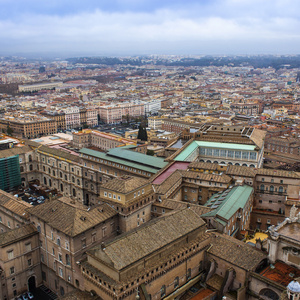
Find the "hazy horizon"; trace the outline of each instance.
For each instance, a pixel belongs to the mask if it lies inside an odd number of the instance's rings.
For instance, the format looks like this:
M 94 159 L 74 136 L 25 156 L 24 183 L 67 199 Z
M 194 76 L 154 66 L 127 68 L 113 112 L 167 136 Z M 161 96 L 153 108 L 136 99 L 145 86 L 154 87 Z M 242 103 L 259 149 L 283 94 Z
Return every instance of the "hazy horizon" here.
M 299 53 L 300 45 L 300 34 L 298 29 L 300 24 L 298 10 L 300 6 L 300 2 L 296 0 L 191 0 L 182 1 L 178 0 L 151 1 L 135 0 L 107 0 L 103 1 L 89 0 L 85 1 L 55 0 L 48 2 L 33 0 L 21 1 L 0 0 L 1 7 L 0 14 L 0 33 L 1 43 L 0 56 L 51 57 L 57 57 L 64 58 L 78 56 L 138 56 L 155 54 L 162 55 L 266 55 L 294 55 Z

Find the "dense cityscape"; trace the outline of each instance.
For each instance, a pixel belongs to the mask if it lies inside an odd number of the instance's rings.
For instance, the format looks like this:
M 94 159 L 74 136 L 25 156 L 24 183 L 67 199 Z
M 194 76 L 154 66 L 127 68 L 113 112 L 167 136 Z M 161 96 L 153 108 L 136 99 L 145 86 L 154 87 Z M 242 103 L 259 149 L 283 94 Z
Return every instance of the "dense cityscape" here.
M 180 300 L 219 299 L 300 299 L 300 235 L 300 201 L 300 81 L 299 56 L 200 56 L 152 55 L 129 57 L 87 57 L 35 60 L 17 56 L 0 58 L 0 169 L 0 247 L 1 299 L 117 299 L 176 299 Z

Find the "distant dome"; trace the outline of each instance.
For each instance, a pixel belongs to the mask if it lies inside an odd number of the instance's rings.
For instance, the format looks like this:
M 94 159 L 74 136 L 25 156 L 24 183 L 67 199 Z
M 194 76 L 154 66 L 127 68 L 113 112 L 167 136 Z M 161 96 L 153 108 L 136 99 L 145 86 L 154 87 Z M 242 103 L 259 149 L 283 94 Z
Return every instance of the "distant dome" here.
M 292 283 L 291 281 L 287 287 L 291 292 L 293 292 L 300 293 L 300 286 L 299 282 L 295 281 L 292 281 Z

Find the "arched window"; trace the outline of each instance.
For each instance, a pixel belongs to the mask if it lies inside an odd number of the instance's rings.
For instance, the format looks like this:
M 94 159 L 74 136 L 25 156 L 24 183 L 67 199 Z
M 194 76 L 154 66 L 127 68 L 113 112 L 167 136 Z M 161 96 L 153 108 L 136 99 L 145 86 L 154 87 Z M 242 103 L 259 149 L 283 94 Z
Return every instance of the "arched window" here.
M 242 164 L 242 166 L 246 166 L 247 168 L 247 164 L 243 163 L 245 164 Z
M 63 193 L 63 184 L 60 184 L 60 189 Z
M 277 293 L 270 289 L 266 288 L 264 289 L 262 289 L 259 294 L 261 297 L 262 298 L 268 300 L 279 300 L 279 297 Z
M 214 161 L 214 164 L 218 164 L 218 161 Z
M 61 171 L 59 174 L 60 178 L 64 177 L 63 176 Z
M 232 162 L 228 162 L 228 165 L 232 165 Z
M 22 165 L 20 168 L 20 172 L 24 172 L 24 167 Z
M 240 166 L 240 164 L 239 163 L 235 163 L 236 166 Z
M 80 185 L 80 181 L 81 180 L 77 179 L 77 185 Z
M 261 185 L 260 186 L 260 190 L 263 191 L 264 191 L 265 187 L 263 184 Z
M 60 238 L 57 238 L 57 245 L 60 246 L 62 244 L 60 242 Z
M 251 169 L 252 168 L 255 168 L 255 165 L 254 164 L 250 164 Z
M 53 176 L 56 176 L 55 173 L 54 169 L 52 172 Z
M 270 192 L 274 192 L 274 186 L 272 184 L 270 187 Z
M 211 161 L 209 160 L 207 160 L 207 163 L 211 163 Z
M 67 182 L 68 178 L 67 180 L 67 175 L 65 175 L 65 179 Z
M 75 178 L 76 177 L 72 176 L 72 182 L 75 183 Z
M 29 158 L 29 162 L 32 162 L 32 156 L 30 155 L 27 157 Z
M 76 197 L 76 191 L 73 187 L 73 196 Z
M 50 178 L 49 180 L 49 186 L 51 187 L 52 186 L 52 182 Z
M 43 170 L 45 173 L 45 166 L 43 166 Z
M 47 185 L 47 181 L 45 177 L 44 177 L 43 181 L 44 179 L 44 184 Z
M 281 185 L 279 188 L 279 193 L 283 193 L 283 187 Z

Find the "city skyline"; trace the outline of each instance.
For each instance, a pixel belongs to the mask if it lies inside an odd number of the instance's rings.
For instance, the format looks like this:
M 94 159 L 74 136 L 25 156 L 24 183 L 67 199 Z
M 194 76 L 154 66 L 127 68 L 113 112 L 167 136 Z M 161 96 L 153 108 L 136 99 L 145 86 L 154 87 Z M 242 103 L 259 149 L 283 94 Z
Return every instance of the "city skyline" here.
M 258 0 L 250 1 L 229 0 L 223 1 L 216 0 L 212 1 L 137 1 L 133 0 L 111 1 L 61 1 L 55 1 L 47 2 L 32 0 L 26 2 L 1 0 L 0 25 L 0 36 L 2 43 L 0 50 L 0 55 L 14 55 L 60 57 L 104 55 L 144 55 L 155 54 L 200 55 L 209 54 L 213 55 L 248 54 L 299 54 L 300 39 L 297 29 L 300 23 L 297 14 L 300 5 L 296 0 L 284 1 L 262 1 Z

